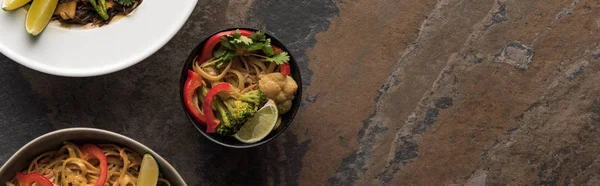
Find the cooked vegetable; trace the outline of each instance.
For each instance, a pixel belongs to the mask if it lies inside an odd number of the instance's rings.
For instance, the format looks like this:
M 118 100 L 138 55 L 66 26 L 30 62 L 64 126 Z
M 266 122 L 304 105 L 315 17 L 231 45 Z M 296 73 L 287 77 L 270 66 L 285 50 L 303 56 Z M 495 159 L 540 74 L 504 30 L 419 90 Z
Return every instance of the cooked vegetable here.
M 188 76 L 186 82 L 184 86 L 184 100 L 186 108 L 190 111 L 190 113 L 194 119 L 198 121 L 202 124 L 206 124 L 206 118 L 199 108 L 199 105 L 198 101 L 204 99 L 199 99 L 197 96 L 196 91 L 203 85 L 203 81 L 201 76 L 193 71 L 189 70 L 188 71 Z
M 141 168 L 142 160 L 141 156 L 130 149 L 111 144 L 87 144 L 82 146 L 78 146 L 70 142 L 64 142 L 62 146 L 53 151 L 43 153 L 36 157 L 23 172 L 17 172 L 15 178 L 5 183 L 8 186 L 55 186 L 62 185 L 66 186 L 71 185 L 99 186 L 110 185 L 136 185 L 140 179 L 145 179 Z M 162 178 L 158 178 L 159 186 L 170 185 L 168 181 Z
M 90 4 L 91 4 L 98 14 L 103 20 L 107 20 L 109 17 L 107 12 L 106 1 L 104 0 L 89 0 Z
M 94 158 L 98 160 L 100 165 L 100 174 L 98 179 L 94 185 L 97 186 L 103 186 L 106 181 L 107 178 L 108 168 L 107 158 L 104 153 L 98 146 L 90 144 L 86 144 L 88 145 L 85 145 L 80 148 L 82 155 L 82 159 L 86 160 L 87 161 L 90 159 Z M 66 174 L 63 174 L 63 179 L 66 179 Z
M 192 104 L 187 104 L 188 100 L 192 100 L 194 94 L 188 90 L 197 86 L 185 85 L 184 90 L 184 100 L 188 109 L 192 115 L 202 110 L 205 120 L 195 119 L 199 122 L 205 123 L 207 127 L 206 132 L 227 136 L 231 136 L 237 133 L 250 119 L 262 116 L 255 116 L 257 111 L 270 99 L 274 100 L 273 107 L 280 111 L 275 114 L 277 119 L 277 113 L 282 114 L 290 110 L 298 86 L 290 75 L 289 57 L 288 53 L 275 46 L 271 46 L 271 39 L 261 32 L 252 32 L 245 30 L 237 30 L 218 33 L 207 40 L 201 53 L 194 60 L 192 67 L 194 74 L 187 73 L 189 77 L 199 75 L 206 81 L 205 86 L 200 86 L 204 89 L 209 89 L 205 95 L 202 104 L 202 109 L 197 108 Z
M 6 11 L 14 10 L 31 3 L 31 6 L 28 10 L 26 21 L 26 31 L 32 35 L 36 36 L 44 30 L 48 23 L 52 20 L 57 20 L 63 23 L 72 24 L 79 24 L 84 25 L 89 24 L 102 26 L 109 23 L 116 15 L 128 15 L 140 5 L 143 0 L 37 0 L 32 2 L 32 0 L 4 0 L 2 3 L 2 9 Z
M 234 122 L 238 124 L 243 124 L 247 119 L 249 117 L 253 116 L 257 110 L 256 111 L 256 107 L 253 104 L 232 98 L 224 101 L 224 105 L 226 106 L 227 110 L 231 115 Z
M 135 2 L 135 0 L 113 0 L 124 6 L 130 6 L 134 4 Z
M 272 99 L 276 102 L 279 110 L 279 113 L 282 114 L 286 113 L 290 109 L 298 87 L 297 83 L 289 76 L 284 75 L 280 73 L 271 73 L 264 75 L 259 75 L 260 79 L 258 85 L 259 89 L 265 94 L 267 98 Z
M 43 186 L 53 186 L 53 183 L 47 178 L 40 174 L 34 173 L 24 174 L 20 172 L 17 172 L 16 178 L 19 184 L 19 186 L 30 186 L 34 185 L 34 183 L 40 184 Z
M 288 75 L 292 72 L 291 71 L 289 63 L 286 62 L 286 63 L 280 65 L 280 73 L 285 74 L 283 75 Z
M 58 15 L 63 19 L 72 19 L 75 17 L 77 6 L 77 2 L 75 1 L 69 1 L 71 2 L 63 3 L 59 4 L 54 14 L 54 15 Z
M 203 105 L 203 111 L 206 118 L 206 124 L 207 126 L 206 133 L 212 133 L 216 132 L 217 128 L 221 122 L 220 120 L 217 120 L 215 116 L 212 108 L 213 102 L 219 92 L 227 91 L 231 91 L 231 87 L 230 84 L 226 83 L 221 83 L 211 88 L 207 94 L 204 100 Z M 223 117 L 224 113 L 221 113 L 223 118 L 226 119 L 229 117 Z
M 240 96 L 240 100 L 253 104 L 254 106 L 259 108 L 263 106 L 268 100 L 262 91 L 258 90 L 252 90 Z
M 256 113 L 256 109 L 252 105 L 242 101 L 233 99 L 229 99 L 224 102 L 219 102 L 216 106 L 216 108 L 219 113 L 219 118 L 221 122 L 217 129 L 216 133 L 225 136 L 230 136 L 236 133 L 243 125 L 247 120 L 247 119 L 251 117 Z
M 289 66 L 288 60 L 290 59 L 287 59 L 284 63 L 279 65 L 280 69 L 280 73 L 284 74 L 285 75 L 290 75 L 291 73 L 290 64 Z M 282 51 L 281 49 L 275 46 L 273 46 L 273 48 L 275 52 Z

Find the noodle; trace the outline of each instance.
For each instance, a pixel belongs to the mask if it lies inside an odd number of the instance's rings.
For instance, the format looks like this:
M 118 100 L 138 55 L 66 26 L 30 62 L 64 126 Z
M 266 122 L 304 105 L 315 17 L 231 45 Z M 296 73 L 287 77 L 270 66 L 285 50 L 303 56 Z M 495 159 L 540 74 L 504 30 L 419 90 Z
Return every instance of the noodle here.
M 259 61 L 254 59 L 255 58 L 251 58 L 249 59 L 251 63 L 252 64 L 253 64 L 259 67 L 261 71 L 259 72 L 257 70 L 257 74 L 261 74 L 259 73 L 265 71 L 267 70 L 267 67 L 264 65 L 265 64 Z M 247 60 L 243 57 L 241 57 L 242 60 Z
M 211 75 L 206 72 L 200 67 L 195 62 L 193 67 L 194 71 L 201 75 L 202 77 L 207 79 L 210 81 L 218 81 L 222 79 L 227 73 L 230 69 L 232 65 L 232 61 L 230 61 L 226 67 L 221 73 L 220 75 L 216 76 Z
M 270 73 L 274 72 L 274 71 L 277 66 L 275 63 L 270 63 L 267 69 L 267 73 Z
M 250 73 L 250 69 L 248 63 L 244 60 L 240 60 L 242 63 L 245 69 L 248 73 Z
M 255 71 L 256 76 L 257 75 L 261 73 L 261 72 L 257 66 L 255 64 L 251 63 L 251 65 Z
M 86 161 L 83 156 L 79 148 L 75 144 L 68 142 L 64 142 L 63 146 L 58 151 L 50 151 L 42 154 L 35 158 L 30 164 L 28 168 L 24 173 L 37 173 L 43 175 L 56 185 L 92 185 L 96 183 L 100 176 L 101 172 L 99 163 L 95 158 L 90 161 Z M 107 158 L 108 167 L 107 174 L 107 179 L 105 185 L 116 186 L 136 186 L 140 168 L 141 160 L 141 156 L 130 149 L 117 146 L 113 144 L 102 144 L 98 146 L 104 153 Z M 166 180 L 160 177 L 157 185 L 166 186 L 172 185 Z M 6 183 L 7 186 L 18 186 L 17 181 L 14 177 L 12 180 Z
M 253 89 L 256 85 L 252 85 L 250 86 L 249 86 L 246 88 L 242 90 L 241 91 L 242 94 L 247 92 Z
M 245 79 L 243 75 L 241 74 L 242 73 L 236 70 L 232 69 L 231 68 L 230 72 L 236 75 L 238 79 L 237 78 L 238 85 L 238 89 L 242 90 L 243 89 L 245 88 Z

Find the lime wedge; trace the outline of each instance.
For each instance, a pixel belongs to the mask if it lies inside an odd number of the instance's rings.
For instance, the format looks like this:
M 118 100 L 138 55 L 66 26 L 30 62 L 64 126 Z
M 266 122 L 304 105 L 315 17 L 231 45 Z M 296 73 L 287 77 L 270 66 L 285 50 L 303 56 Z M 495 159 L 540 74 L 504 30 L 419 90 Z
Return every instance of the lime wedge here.
M 2 6 L 1 6 L 3 10 L 8 11 L 14 10 L 19 8 L 25 5 L 31 1 L 32 0 L 3 0 Z
M 238 132 L 234 136 L 235 138 L 244 143 L 254 143 L 259 141 L 265 138 L 273 129 L 277 122 L 278 116 L 278 110 L 276 105 L 273 100 L 269 100 L 262 108 L 258 110 L 256 114 L 245 123 Z
M 44 30 L 50 21 L 59 1 L 57 0 L 34 0 L 27 14 L 26 21 L 26 29 L 29 34 L 36 36 Z
M 140 171 L 138 176 L 137 185 L 142 186 L 153 186 L 157 185 L 158 181 L 159 173 L 159 169 L 157 163 L 153 157 L 153 156 L 149 154 L 145 154 L 141 163 Z
M 274 130 L 278 130 L 280 128 L 282 120 L 281 121 L 281 117 L 278 117 L 277 121 L 273 129 Z

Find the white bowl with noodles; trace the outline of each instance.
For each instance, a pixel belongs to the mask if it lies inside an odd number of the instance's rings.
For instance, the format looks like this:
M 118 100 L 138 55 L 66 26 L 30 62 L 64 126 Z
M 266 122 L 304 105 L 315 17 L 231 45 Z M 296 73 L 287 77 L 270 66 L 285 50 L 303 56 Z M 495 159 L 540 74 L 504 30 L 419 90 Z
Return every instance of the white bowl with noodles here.
M 49 74 L 72 77 L 87 77 L 107 74 L 127 68 L 145 59 L 163 47 L 178 31 L 190 16 L 198 0 L 179 0 L 175 1 L 163 0 L 144 0 L 134 12 L 127 16 L 102 27 L 90 28 L 69 28 L 63 27 L 56 21 L 52 21 L 44 31 L 39 36 L 30 36 L 25 29 L 26 11 L 22 9 L 11 11 L 0 10 L 0 52 L 11 59 L 29 68 Z
M 104 130 L 91 128 L 69 128 L 48 133 L 37 138 L 28 143 L 15 153 L 0 169 L 0 185 L 3 185 L 15 177 L 16 173 L 24 170 L 28 168 L 32 160 L 39 156 L 42 153 L 59 149 L 65 141 L 73 142 L 76 144 L 104 144 L 109 143 L 129 148 L 142 156 L 147 153 L 152 155 L 158 163 L 160 172 L 163 178 L 169 181 L 171 185 L 178 186 L 185 186 L 187 185 L 183 179 L 175 169 L 166 160 L 146 146 L 128 137 L 112 132 Z

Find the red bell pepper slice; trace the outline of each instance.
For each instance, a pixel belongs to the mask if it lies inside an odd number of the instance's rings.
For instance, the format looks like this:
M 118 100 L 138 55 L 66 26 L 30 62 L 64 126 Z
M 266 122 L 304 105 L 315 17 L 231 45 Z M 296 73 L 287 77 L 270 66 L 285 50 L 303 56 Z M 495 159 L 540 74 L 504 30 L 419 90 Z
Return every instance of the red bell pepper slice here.
M 216 129 L 220 123 L 221 122 L 215 118 L 212 107 L 212 103 L 215 97 L 219 93 L 225 91 L 232 91 L 232 89 L 229 83 L 221 83 L 211 88 L 207 94 L 204 100 L 203 107 L 204 115 L 206 116 L 207 122 L 207 128 L 206 133 L 212 133 L 216 132 Z
M 212 58 L 214 47 L 221 42 L 221 37 L 231 34 L 235 34 L 236 30 L 231 30 L 233 31 L 226 31 L 218 33 L 210 37 L 206 42 L 203 48 L 201 55 L 197 58 L 197 63 L 201 64 L 207 61 Z M 248 37 L 252 34 L 252 31 L 246 30 L 240 30 L 241 35 Z
M 31 186 L 35 183 L 41 184 L 43 186 L 54 186 L 54 184 L 47 178 L 40 174 L 34 173 L 24 174 L 20 172 L 17 172 L 16 177 L 17 180 L 20 186 Z
M 81 147 L 80 148 L 82 154 L 82 158 L 87 161 L 89 159 L 95 158 L 99 161 L 100 165 L 100 175 L 97 181 L 94 185 L 95 186 L 103 186 L 105 183 L 107 179 L 108 166 L 107 162 L 107 158 L 104 153 L 98 146 L 92 144 L 88 144 Z
M 279 65 L 280 70 L 280 74 L 281 73 L 285 75 L 290 75 L 291 73 L 291 71 L 290 66 L 288 62 L 284 62 L 286 63 Z M 279 47 L 275 46 L 273 46 L 273 48 L 275 52 L 282 51 Z
M 280 69 L 280 73 L 285 75 L 289 75 L 291 74 L 291 70 L 290 66 L 288 62 L 285 63 L 281 65 L 279 65 Z
M 187 109 L 190 113 L 194 119 L 203 125 L 206 125 L 206 120 L 205 115 L 199 110 L 198 103 L 194 102 L 193 98 L 197 89 L 201 86 L 203 85 L 202 76 L 197 73 L 191 70 L 188 70 L 188 74 L 187 79 L 185 83 L 183 92 L 184 96 L 184 101 Z

